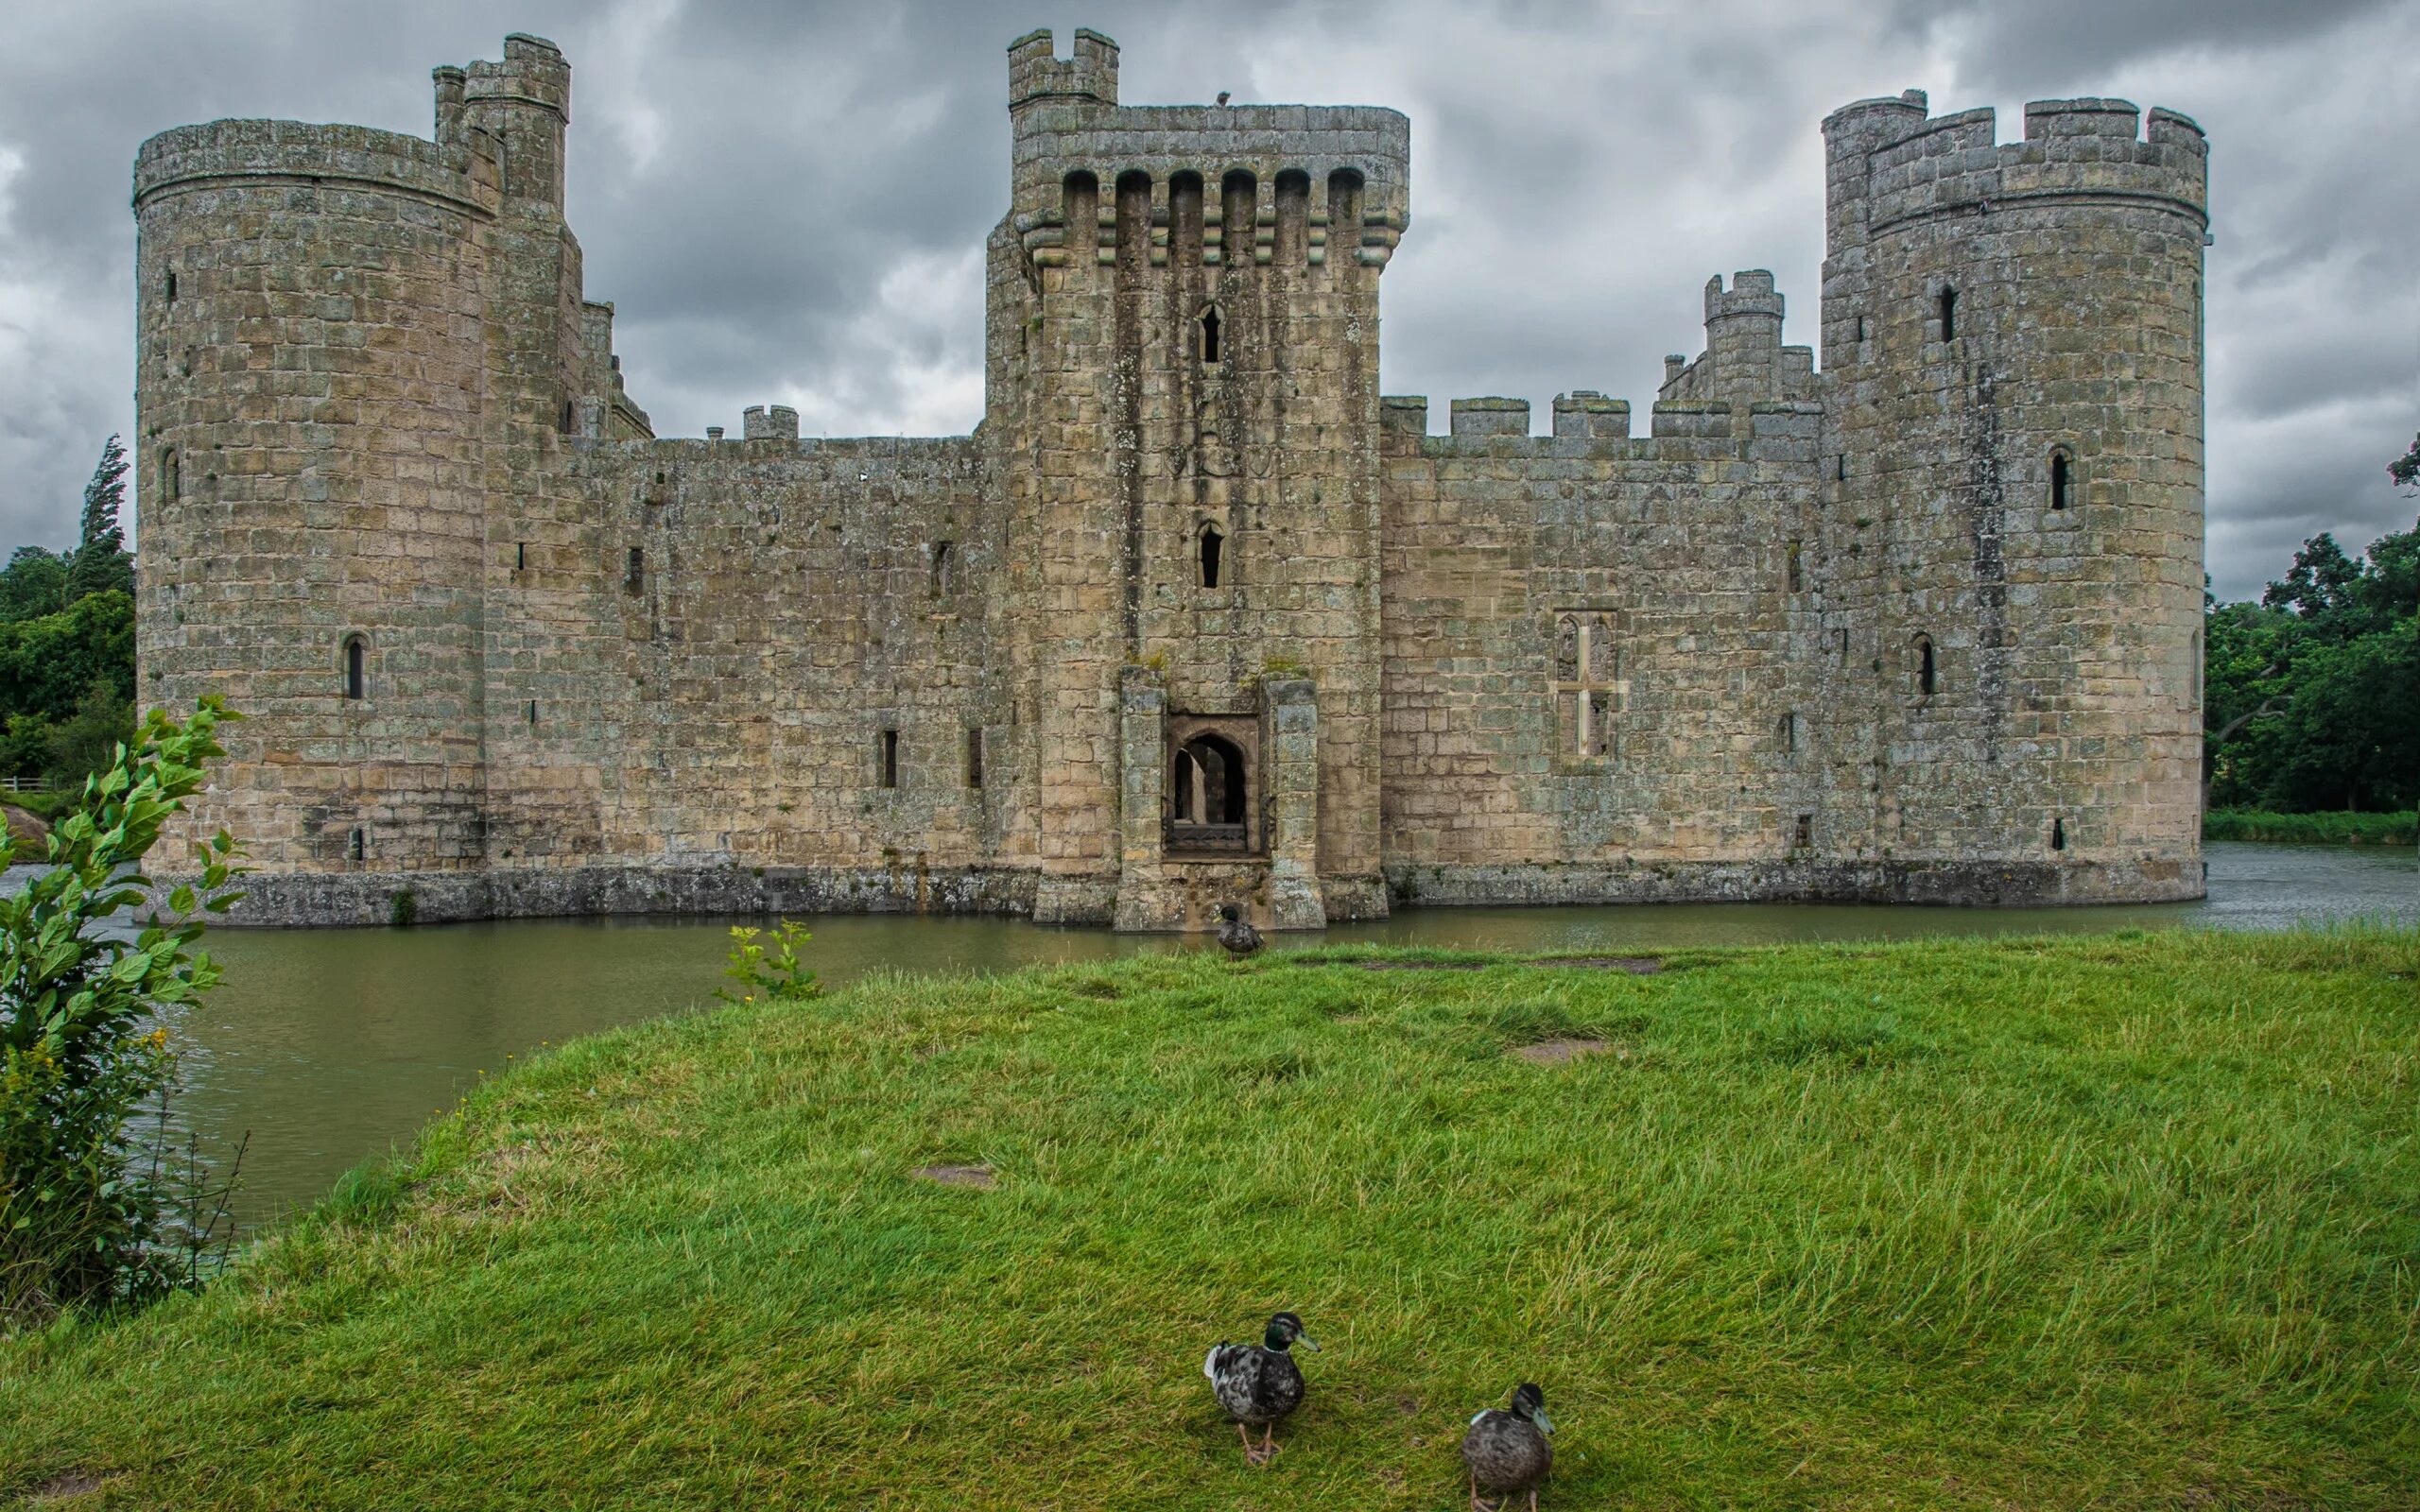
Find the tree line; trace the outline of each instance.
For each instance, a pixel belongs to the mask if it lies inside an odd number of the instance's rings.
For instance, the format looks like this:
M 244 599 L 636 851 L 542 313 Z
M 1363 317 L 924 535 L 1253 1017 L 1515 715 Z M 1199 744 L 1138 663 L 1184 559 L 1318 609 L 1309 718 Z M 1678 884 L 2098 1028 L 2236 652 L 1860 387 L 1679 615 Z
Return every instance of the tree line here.
M 22 778 L 47 776 L 62 786 L 75 786 L 89 773 L 110 765 L 115 744 L 129 738 L 134 727 L 134 565 L 120 526 L 129 466 L 119 437 L 111 436 L 84 491 L 78 545 L 62 554 L 37 545 L 19 546 L 0 572 L 0 773 Z
M 2399 810 L 2420 805 L 2420 525 L 2376 539 L 2360 558 L 2349 557 L 2327 532 L 2307 540 L 2283 578 L 2270 583 L 2257 602 L 2208 603 L 2206 613 L 2204 807 L 2264 809 L 2279 813 Z M 2420 438 L 2389 470 L 2391 481 L 2408 490 L 2420 485 Z

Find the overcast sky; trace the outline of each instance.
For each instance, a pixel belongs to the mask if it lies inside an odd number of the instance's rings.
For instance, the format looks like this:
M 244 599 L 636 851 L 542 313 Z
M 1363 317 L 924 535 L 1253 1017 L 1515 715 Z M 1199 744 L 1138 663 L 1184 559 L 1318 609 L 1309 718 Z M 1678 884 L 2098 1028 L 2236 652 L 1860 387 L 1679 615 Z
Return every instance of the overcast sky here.
M 980 418 L 980 243 L 1006 198 L 1005 43 L 1028 27 L 1091 26 L 1119 40 L 1126 102 L 1293 101 L 1392 105 L 1413 121 L 1413 224 L 1384 282 L 1386 391 L 1530 398 L 1587 387 L 1632 400 L 1642 431 L 1666 352 L 1698 351 L 1706 276 L 1768 266 L 1790 302 L 1786 340 L 1815 344 L 1823 199 L 1819 120 L 1849 99 L 1926 88 L 1936 112 L 1996 105 L 2003 141 L 2018 137 L 2027 98 L 2108 94 L 2193 115 L 2212 138 L 2208 318 L 2209 564 L 2222 596 L 2255 593 L 2308 534 L 2333 529 L 2351 550 L 2415 517 L 2383 472 L 2420 428 L 2420 134 L 2407 66 L 2420 34 L 2420 0 L 2094 0 L 1689 5 L 1668 14 L 1551 0 L 1361 0 L 1353 4 L 792 3 L 788 0 L 83 0 L 74 5 L 0 4 L 0 543 L 73 541 L 79 490 L 107 434 L 132 429 L 131 156 L 147 134 L 227 114 L 338 120 L 427 134 L 432 65 L 499 56 L 506 29 L 550 36 L 574 64 L 569 215 L 585 249 L 588 297 L 614 301 L 627 385 L 665 436 L 737 423 L 745 404 L 793 403 L 808 434 L 964 433 Z

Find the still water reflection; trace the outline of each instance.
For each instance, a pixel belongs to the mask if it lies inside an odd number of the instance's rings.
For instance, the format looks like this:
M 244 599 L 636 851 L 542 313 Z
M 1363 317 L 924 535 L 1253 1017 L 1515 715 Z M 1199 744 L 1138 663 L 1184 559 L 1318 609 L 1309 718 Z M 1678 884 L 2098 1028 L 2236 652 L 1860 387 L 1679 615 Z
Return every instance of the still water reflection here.
M 730 921 L 593 919 L 520 921 L 393 930 L 216 933 L 210 946 L 227 968 L 223 987 L 175 1026 L 188 1056 L 182 1116 L 212 1152 L 251 1131 L 240 1206 L 245 1220 L 263 1224 L 311 1201 L 344 1169 L 401 1143 L 486 1071 L 494 1074 L 546 1043 L 701 1005 L 718 985 Z M 2078 909 L 1979 910 L 1790 904 L 1409 910 L 1382 924 L 1340 928 L 1304 942 L 1386 942 L 1525 952 L 1628 950 L 1818 940 L 2190 926 L 2261 929 L 2368 915 L 2420 924 L 2420 874 L 2411 852 L 2224 844 L 2209 846 L 2209 898 L 2196 903 Z M 883 968 L 977 972 L 1199 945 L 1171 938 L 1047 929 L 1011 919 L 836 917 L 813 920 L 812 963 L 829 987 Z

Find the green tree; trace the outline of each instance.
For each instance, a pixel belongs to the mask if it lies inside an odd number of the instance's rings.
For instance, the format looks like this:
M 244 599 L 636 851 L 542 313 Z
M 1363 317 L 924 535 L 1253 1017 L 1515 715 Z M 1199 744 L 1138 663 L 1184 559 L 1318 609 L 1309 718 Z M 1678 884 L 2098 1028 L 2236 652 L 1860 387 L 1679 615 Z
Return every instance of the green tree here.
M 35 778 L 43 775 L 50 765 L 53 727 L 39 715 L 19 713 L 9 715 L 4 726 L 0 726 L 0 777 Z
M 129 703 L 134 696 L 134 607 L 129 595 L 112 590 L 83 598 L 63 612 L 0 626 L 0 713 L 34 714 L 56 726 L 71 720 L 95 680 L 106 678 Z
M 2270 584 L 2259 604 L 2212 605 L 2205 619 L 2205 802 L 2294 811 L 2401 807 L 2420 799 L 2420 528 L 2381 536 L 2360 558 L 2348 557 L 2327 533 L 2307 540 L 2284 578 Z
M 68 597 L 71 602 L 92 593 L 115 591 L 131 596 L 135 586 L 131 557 L 125 550 L 120 516 L 125 498 L 125 481 L 129 467 L 119 438 L 112 434 L 85 490 L 80 520 L 79 544 L 68 558 Z
M 59 786 L 72 786 L 113 762 L 117 746 L 132 737 L 134 723 L 132 701 L 111 676 L 95 677 L 67 721 L 46 728 L 43 770 Z
M 2308 646 L 2294 661 L 2292 697 L 2276 718 L 2253 727 L 2236 762 L 2251 801 L 2279 812 L 2397 809 L 2420 803 L 2420 616 L 2340 643 Z
M 2403 456 L 2390 463 L 2388 470 L 2391 481 L 2398 487 L 2420 487 L 2420 438 L 2415 438 L 2414 442 Z
M 60 612 L 68 607 L 68 561 L 42 546 L 26 545 L 17 548 L 0 573 L 0 623 L 10 623 Z

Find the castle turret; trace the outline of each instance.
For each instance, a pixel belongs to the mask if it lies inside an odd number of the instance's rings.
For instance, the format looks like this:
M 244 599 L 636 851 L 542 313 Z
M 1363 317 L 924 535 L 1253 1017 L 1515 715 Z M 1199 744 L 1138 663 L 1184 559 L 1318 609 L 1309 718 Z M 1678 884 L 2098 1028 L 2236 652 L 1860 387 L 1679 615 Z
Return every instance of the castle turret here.
M 1085 31 L 1063 60 L 1042 31 L 1010 47 L 1013 203 L 993 249 L 993 431 L 1019 460 L 1005 466 L 1012 536 L 1030 543 L 1039 575 L 1039 610 L 1030 621 L 1039 787 L 1039 917 L 1157 927 L 1199 920 L 1206 898 L 1249 896 L 1265 921 L 1297 928 L 1381 911 L 1377 765 L 1377 287 L 1408 207 L 1408 124 L 1396 112 L 1364 108 L 1117 105 L 1115 43 Z M 1289 690 L 1283 720 L 1269 690 L 1280 670 Z M 1303 805 L 1278 804 L 1279 792 L 1312 795 Z
M 479 628 L 483 241 L 499 210 L 498 163 L 490 146 L 439 144 L 361 128 L 223 120 L 170 131 L 144 143 L 136 163 L 141 701 L 173 708 L 216 692 L 251 718 L 225 731 L 230 756 L 187 823 L 198 833 L 227 825 L 264 867 L 279 871 L 442 869 L 475 865 L 480 844 Z
M 2203 537 L 2202 266 L 2205 222 L 2205 143 L 2187 118 L 2154 110 L 2144 136 L 2133 104 L 2094 98 L 2029 105 L 2022 143 L 1998 145 L 1990 110 L 1929 118 L 1921 93 L 1846 107 L 1825 122 L 1830 178 L 1824 319 L 1835 491 L 1832 610 L 1870 652 L 1843 684 L 1843 697 L 1871 677 L 1870 718 L 1846 755 L 1848 800 L 1873 804 L 1876 849 L 1897 860 L 2003 862 L 2020 887 L 2064 898 L 2198 895 L 2199 629 Z
M 508 35 L 502 61 L 475 61 L 460 72 L 464 117 L 470 129 L 493 133 L 503 146 L 504 191 L 508 198 L 550 205 L 559 215 L 564 199 L 564 143 L 570 106 L 570 66 L 553 43 L 524 34 Z M 444 71 L 440 71 L 441 115 L 443 110 Z

